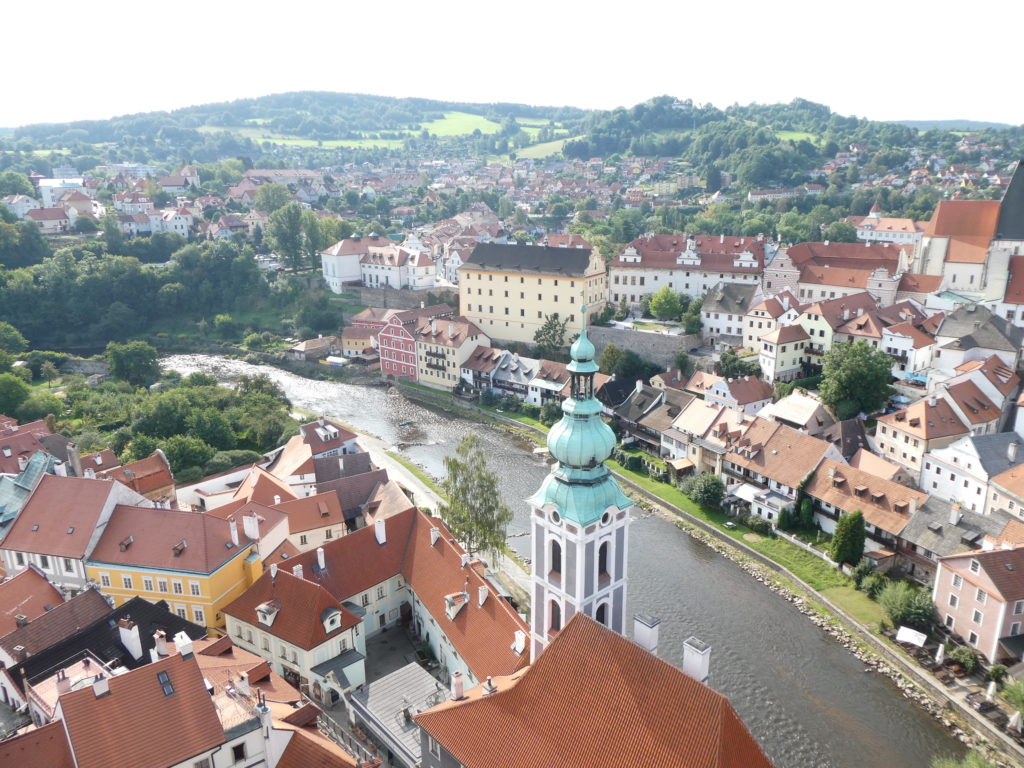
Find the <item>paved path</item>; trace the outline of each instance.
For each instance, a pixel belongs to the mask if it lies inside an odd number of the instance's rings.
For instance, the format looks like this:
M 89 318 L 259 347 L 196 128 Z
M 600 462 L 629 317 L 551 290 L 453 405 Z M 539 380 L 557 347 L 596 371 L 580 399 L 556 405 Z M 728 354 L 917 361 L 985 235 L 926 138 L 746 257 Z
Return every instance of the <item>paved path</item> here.
M 359 441 L 370 454 L 372 461 L 379 467 L 387 470 L 390 478 L 407 488 L 415 495 L 417 504 L 422 507 L 428 507 L 437 512 L 443 503 L 440 497 L 425 483 L 388 452 L 391 447 L 384 441 L 370 435 L 360 434 Z M 531 591 L 530 575 L 514 560 L 501 553 L 497 562 L 491 563 L 495 573 L 509 581 L 528 596 Z

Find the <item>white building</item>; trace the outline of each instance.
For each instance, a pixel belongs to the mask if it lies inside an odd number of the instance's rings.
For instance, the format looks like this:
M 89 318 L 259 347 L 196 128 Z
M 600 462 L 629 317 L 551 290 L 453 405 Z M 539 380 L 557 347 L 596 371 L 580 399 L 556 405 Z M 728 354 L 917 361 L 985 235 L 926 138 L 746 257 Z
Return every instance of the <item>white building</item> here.
M 1020 450 L 1020 436 L 1013 432 L 964 437 L 945 447 L 936 449 L 925 454 L 920 486 L 927 493 L 952 502 L 958 502 L 962 508 L 981 514 L 988 514 L 989 479 L 1024 462 L 1024 450 Z
M 42 207 L 51 208 L 56 206 L 61 196 L 66 192 L 73 190 L 88 194 L 83 178 L 63 178 L 39 179 L 38 188 L 42 202 Z

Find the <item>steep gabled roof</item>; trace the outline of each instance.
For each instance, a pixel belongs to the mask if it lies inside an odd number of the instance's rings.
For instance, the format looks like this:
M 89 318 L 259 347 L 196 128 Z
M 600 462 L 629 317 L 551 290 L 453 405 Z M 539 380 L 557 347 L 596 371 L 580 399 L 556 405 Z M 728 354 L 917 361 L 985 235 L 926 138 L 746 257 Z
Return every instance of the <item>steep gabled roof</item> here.
M 929 498 L 927 494 L 830 459 L 824 459 L 805 489 L 806 494 L 846 512 L 862 511 L 865 522 L 893 535 L 899 535 L 910 519 L 911 514 Z
M 16 617 L 22 616 L 31 621 L 43 615 L 48 611 L 64 602 L 63 594 L 47 580 L 45 575 L 33 565 L 29 565 L 24 570 L 0 583 L 0 639 L 17 629 Z
M 0 741 L 0 765 L 13 766 L 20 768 L 76 768 L 67 740 L 63 723 L 55 721 L 6 740 Z
M 173 655 L 122 675 L 108 678 L 109 694 L 98 698 L 90 686 L 61 695 L 59 702 L 78 768 L 162 768 L 179 763 L 224 743 L 224 731 L 194 656 Z M 173 692 L 167 695 L 158 676 L 162 673 L 166 674 Z
M 1019 162 L 999 205 L 999 214 L 996 229 L 996 239 L 1009 240 L 1024 240 L 1024 163 Z
M 505 768 L 523 768 L 557 764 L 562 768 L 593 768 L 597 766 L 672 766 L 676 768 L 770 768 L 771 764 L 725 697 L 621 636 L 577 612 L 530 668 L 496 684 L 499 690 L 484 696 L 481 687 L 473 688 L 462 701 L 447 701 L 414 717 L 417 723 L 466 768 L 483 768 L 498 764 Z
M 30 623 L 0 637 L 0 644 L 13 658 L 13 649 L 17 646 L 23 647 L 27 653 L 34 655 L 57 643 L 109 613 L 110 607 L 100 592 L 94 589 L 87 589 L 66 602 L 55 603 L 50 610 L 30 618 Z
M 468 269 L 479 269 L 489 271 L 520 272 L 532 272 L 569 277 L 583 277 L 589 265 L 591 249 L 487 243 L 479 243 L 463 266 Z
M 945 260 L 952 263 L 984 263 L 989 245 L 996 232 L 1000 208 L 1000 202 L 985 200 L 940 200 L 924 231 L 924 237 L 944 237 L 950 239 Z

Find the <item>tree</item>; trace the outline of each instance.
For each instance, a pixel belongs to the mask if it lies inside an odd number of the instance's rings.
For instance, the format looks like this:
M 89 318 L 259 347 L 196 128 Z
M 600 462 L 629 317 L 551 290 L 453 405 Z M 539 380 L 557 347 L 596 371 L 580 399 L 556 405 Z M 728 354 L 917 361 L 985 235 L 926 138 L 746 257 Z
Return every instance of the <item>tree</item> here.
M 0 414 L 14 416 L 19 408 L 28 398 L 31 390 L 27 383 L 13 373 L 2 373 L 0 377 Z
M 42 419 L 51 414 L 57 416 L 64 412 L 65 405 L 62 399 L 49 392 L 36 392 L 23 401 L 14 415 L 22 422 L 30 422 Z
M 441 507 L 442 516 L 450 531 L 464 544 L 470 555 L 482 551 L 497 553 L 505 548 L 507 526 L 512 518 L 512 511 L 502 502 L 498 484 L 498 477 L 487 468 L 485 452 L 478 437 L 470 433 L 460 442 L 455 455 L 444 459 L 447 475 L 441 486 L 448 502 Z
M 48 386 L 52 386 L 52 381 L 59 376 L 59 372 L 56 366 L 50 361 L 44 361 L 40 368 L 40 374 L 47 382 Z
M 711 473 L 702 473 L 686 482 L 683 489 L 684 493 L 702 507 L 718 508 L 725 494 L 725 486 L 720 477 Z
M 544 322 L 535 334 L 534 339 L 536 346 L 537 357 L 549 359 L 559 354 L 564 349 L 568 318 L 561 320 L 558 312 L 546 316 Z
M 4 197 L 10 195 L 25 195 L 31 197 L 36 194 L 34 188 L 26 175 L 12 171 L 0 172 L 0 197 Z
M 652 295 L 650 299 L 649 306 L 650 312 L 657 318 L 662 320 L 677 319 L 681 313 L 682 309 L 678 294 L 668 285 L 665 285 Z
M 858 241 L 856 228 L 853 225 L 846 222 L 834 222 L 826 228 L 823 235 L 824 239 L 833 242 L 854 243 Z
M 257 190 L 253 200 L 253 206 L 255 210 L 263 211 L 270 214 L 285 206 L 292 202 L 292 197 L 291 193 L 286 186 L 274 183 L 269 183 L 260 186 Z
M 1004 697 L 1017 711 L 1024 711 L 1024 680 L 1018 680 L 1007 684 L 1002 691 Z
M 102 230 L 103 234 L 102 236 L 106 250 L 109 254 L 122 254 L 125 248 L 124 241 L 124 237 L 117 217 L 113 215 L 108 215 L 103 218 Z
M 599 358 L 599 365 L 601 372 L 607 375 L 613 374 L 618 367 L 623 356 L 623 352 L 617 345 L 609 343 L 602 352 Z
M 28 343 L 24 336 L 14 326 L 7 322 L 0 321 L 0 350 L 14 355 L 18 355 L 25 351 L 28 347 Z
M 837 523 L 831 544 L 830 555 L 833 561 L 840 564 L 844 563 L 855 564 L 859 562 L 863 556 L 865 536 L 863 513 L 858 510 L 848 514 L 841 515 Z
M 674 367 L 679 370 L 683 376 L 690 377 L 695 371 L 696 367 L 693 361 L 684 349 L 679 349 L 674 358 Z
M 303 211 L 297 203 L 289 203 L 270 215 L 265 234 L 270 245 L 273 249 L 290 267 L 293 272 L 297 271 L 302 264 L 303 252 Z
M 188 467 L 202 467 L 216 454 L 216 450 L 198 438 L 187 435 L 174 435 L 163 442 L 161 447 L 171 465 L 172 472 L 177 473 Z
M 823 402 L 834 410 L 837 420 L 851 418 L 861 412 L 868 414 L 878 411 L 894 391 L 890 384 L 892 377 L 892 358 L 882 350 L 871 347 L 865 340 L 859 340 L 853 343 L 834 343 L 825 355 L 819 394 Z
M 740 378 L 746 376 L 760 376 L 761 372 L 760 367 L 756 361 L 749 361 L 740 359 L 734 350 L 730 348 L 722 353 L 719 361 L 716 365 L 717 374 L 727 379 Z
M 562 416 L 562 410 L 561 406 L 557 400 L 552 399 L 547 401 L 541 406 L 540 415 L 540 419 L 545 425 L 550 425 L 560 420 Z
M 124 380 L 134 385 L 147 385 L 156 381 L 160 375 L 157 350 L 149 344 L 139 341 L 133 341 L 125 344 L 113 342 L 108 343 L 106 350 L 106 355 L 110 368 L 111 375 Z
M 923 632 L 929 632 L 934 621 L 934 608 L 929 591 L 915 587 L 905 581 L 890 581 L 879 593 L 877 599 L 880 606 L 894 626 L 906 625 Z

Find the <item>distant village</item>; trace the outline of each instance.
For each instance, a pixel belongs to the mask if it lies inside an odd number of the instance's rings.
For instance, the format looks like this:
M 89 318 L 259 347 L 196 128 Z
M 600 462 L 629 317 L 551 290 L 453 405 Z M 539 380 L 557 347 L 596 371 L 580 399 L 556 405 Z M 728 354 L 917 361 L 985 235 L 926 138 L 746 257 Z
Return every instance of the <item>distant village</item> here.
M 145 164 L 112 165 L 93 177 L 64 167 L 31 181 L 38 194 L 3 197 L 10 211 L 56 238 L 112 219 L 126 238 L 166 233 L 201 239 L 256 237 L 270 216 L 252 208 L 261 185 L 282 184 L 303 208 L 350 191 L 401 202 L 388 212 L 400 233 L 347 236 L 319 253 L 323 284 L 334 294 L 356 293 L 372 306 L 349 317 L 337 334 L 301 340 L 288 353 L 296 359 L 365 370 L 469 404 L 503 399 L 613 425 L 619 444 L 651 459 L 675 483 L 709 472 L 725 481 L 727 511 L 756 516 L 772 527 L 803 498 L 810 499 L 815 525 L 828 535 L 855 510 L 864 514 L 867 557 L 877 571 L 906 577 L 930 589 L 940 622 L 951 637 L 1019 676 L 1024 664 L 1024 401 L 1020 374 L 1024 332 L 1024 168 L 984 160 L 971 168 L 913 154 L 905 172 L 859 182 L 903 191 L 930 184 L 947 194 L 924 221 L 889 216 L 880 205 L 849 219 L 857 242 L 781 242 L 776 235 L 643 234 L 608 254 L 579 234 L 535 225 L 526 212 L 553 199 L 594 200 L 596 219 L 617 195 L 625 207 L 675 204 L 674 193 L 705 182 L 662 160 L 515 162 L 508 166 L 305 170 L 249 169 L 224 198 L 194 195 L 202 180 L 193 165 L 164 176 Z M 637 616 L 632 641 L 625 639 L 624 566 L 611 566 L 607 546 L 625 549 L 611 505 L 582 520 L 531 499 L 541 545 L 532 578 L 546 590 L 540 618 L 528 615 L 483 559 L 469 553 L 423 505 L 411 476 L 362 446 L 359 436 L 327 417 L 313 419 L 262 461 L 182 486 L 161 451 L 124 465 L 110 449 L 87 455 L 43 422 L 0 417 L 0 697 L 13 719 L 0 721 L 0 764 L 16 765 L 29 753 L 57 768 L 159 764 L 184 768 L 495 765 L 488 727 L 500 716 L 514 766 L 561 752 L 560 729 L 588 746 L 607 744 L 602 720 L 581 725 L 558 703 L 573 699 L 583 711 L 637 707 L 667 744 L 641 752 L 652 765 L 770 766 L 726 699 L 706 686 L 706 649 L 692 637 L 683 671 L 657 659 L 657 624 Z M 838 418 L 814 387 L 830 348 L 859 340 L 890 355 L 892 395 L 881 412 Z M 426 209 L 451 191 L 499 189 L 514 208 L 504 215 L 477 201 L 449 218 L 427 222 Z M 642 316 L 652 297 L 664 288 L 700 303 L 700 331 Z M 607 458 L 587 438 L 576 445 L 586 460 L 553 455 L 552 477 L 582 486 Z M 611 345 L 636 351 L 661 371 L 638 379 L 597 370 L 600 356 Z M 539 334 L 557 313 L 570 355 L 530 356 Z M 824 188 L 811 180 L 801 187 L 748 191 L 748 203 L 818 195 Z M 852 146 L 810 176 L 817 180 L 858 161 L 867 148 Z M 761 375 L 723 376 L 714 372 L 725 355 L 758 367 Z M 574 766 L 627 760 L 620 750 L 582 752 Z M 393 651 L 398 634 L 412 638 L 415 660 Z M 997 199 L 967 199 L 964 189 L 998 189 Z M 579 522 L 552 547 L 553 530 Z M 703 205 L 729 198 L 718 192 L 701 196 Z M 691 371 L 677 367 L 680 351 L 694 364 Z

